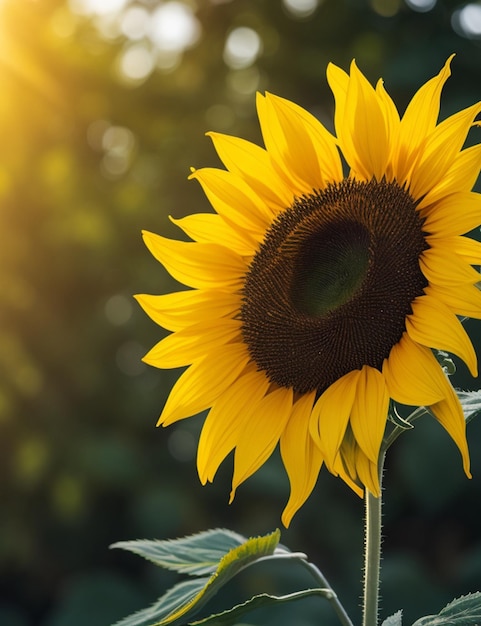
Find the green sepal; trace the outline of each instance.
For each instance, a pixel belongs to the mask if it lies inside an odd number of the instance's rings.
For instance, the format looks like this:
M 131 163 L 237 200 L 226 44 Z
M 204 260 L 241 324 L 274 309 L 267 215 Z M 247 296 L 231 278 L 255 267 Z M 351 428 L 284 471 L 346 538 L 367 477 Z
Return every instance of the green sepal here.
M 476 592 L 459 598 L 453 601 L 440 611 L 439 615 L 432 615 L 421 618 L 414 623 L 413 626 L 478 626 L 481 622 L 481 592 Z
M 402 610 L 399 610 L 394 614 L 390 616 L 385 620 L 382 622 L 381 626 L 402 626 Z
M 388 419 L 396 426 L 404 430 L 409 430 L 415 428 L 411 423 L 400 416 L 394 403 L 392 403 L 388 415 Z
M 260 537 L 251 538 L 222 554 L 212 575 L 185 581 L 176 585 L 165 593 L 152 607 L 145 609 L 117 622 L 116 626 L 163 626 L 168 624 L 172 626 L 183 626 L 189 624 L 192 618 L 207 602 L 224 585 L 243 569 L 264 557 L 272 555 L 277 548 L 280 538 L 280 531 L 276 529 L 273 533 Z M 170 550 L 174 552 L 177 546 L 181 546 L 180 553 L 185 560 L 185 545 L 182 539 L 170 541 Z M 205 549 L 205 532 L 189 537 L 195 547 L 195 536 Z M 132 545 L 136 542 L 125 542 L 128 550 L 138 553 L 144 552 L 145 545 L 140 550 L 132 550 Z M 173 561 L 168 560 L 168 566 L 171 570 Z M 151 553 L 149 548 L 147 558 L 151 561 Z M 181 563 L 181 558 L 176 565 Z M 205 562 L 202 567 L 206 567 Z
M 227 529 L 212 529 L 182 538 L 171 540 L 142 540 L 122 541 L 112 544 L 110 548 L 118 548 L 132 552 L 146 559 L 163 568 L 194 576 L 200 576 L 214 573 L 219 565 L 219 561 L 231 550 L 243 544 L 247 539 L 239 534 Z
M 453 375 L 456 371 L 456 366 L 452 358 L 444 351 L 439 350 L 436 351 L 438 360 L 446 375 L 449 376 Z
M 221 613 L 212 615 L 198 621 L 190 622 L 190 626 L 233 626 L 241 616 L 258 608 L 275 605 L 286 602 L 296 601 L 308 597 L 318 595 L 324 596 L 329 595 L 332 591 L 320 588 L 311 588 L 281 596 L 275 596 L 268 594 L 260 594 L 255 596 L 243 603 Z
M 473 391 L 464 391 L 456 390 L 457 394 L 462 406 L 466 422 L 467 423 L 479 414 L 481 413 L 481 390 Z

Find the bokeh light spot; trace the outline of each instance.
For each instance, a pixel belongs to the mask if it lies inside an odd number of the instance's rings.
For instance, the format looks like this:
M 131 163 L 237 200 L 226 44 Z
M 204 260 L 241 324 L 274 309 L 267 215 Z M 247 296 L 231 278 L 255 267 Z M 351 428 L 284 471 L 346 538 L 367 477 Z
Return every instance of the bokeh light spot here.
M 315 12 L 319 5 L 319 0 L 283 0 L 283 5 L 284 7 L 290 15 L 296 18 L 305 18 L 310 16 Z
M 49 456 L 49 451 L 44 441 L 39 438 L 31 437 L 21 442 L 20 442 L 15 454 L 14 463 L 14 468 L 16 477 L 23 485 L 28 486 L 36 484 L 41 479 L 48 464 Z
M 200 25 L 193 12 L 191 7 L 181 2 L 173 0 L 165 3 L 158 7 L 152 14 L 149 26 L 148 33 L 149 37 L 159 50 L 176 51 L 182 51 L 194 45 L 200 37 L 201 32 Z
M 415 11 L 420 12 L 427 12 L 431 10 L 435 7 L 437 0 L 405 0 L 408 7 Z
M 470 3 L 459 9 L 453 13 L 451 22 L 454 30 L 460 35 L 470 39 L 476 39 L 481 37 L 481 4 L 475 3 Z
M 132 305 L 129 299 L 122 294 L 116 294 L 107 300 L 104 309 L 105 315 L 109 322 L 115 326 L 121 326 L 127 323 L 130 319 L 132 315 L 133 309 Z
M 120 27 L 121 33 L 129 39 L 134 41 L 142 39 L 147 33 L 150 16 L 147 10 L 142 7 L 136 6 L 132 6 L 127 9 L 120 18 Z
M 139 43 L 127 47 L 123 52 L 120 58 L 119 65 L 120 77 L 124 79 L 128 83 L 136 83 L 143 82 L 151 73 L 154 68 L 154 59 L 151 51 L 145 44 Z
M 253 29 L 246 27 L 238 27 L 230 32 L 226 40 L 223 57 L 226 64 L 233 69 L 242 69 L 251 66 L 256 60 L 262 51 L 262 42 L 258 33 Z
M 401 5 L 401 0 L 371 0 L 371 5 L 374 11 L 379 15 L 387 18 L 392 17 L 397 14 L 400 9 Z

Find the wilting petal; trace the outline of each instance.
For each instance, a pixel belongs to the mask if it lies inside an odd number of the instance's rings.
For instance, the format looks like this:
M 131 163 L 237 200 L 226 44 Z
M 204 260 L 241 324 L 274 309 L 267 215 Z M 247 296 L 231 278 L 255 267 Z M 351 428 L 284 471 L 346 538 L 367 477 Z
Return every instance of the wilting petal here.
M 292 412 L 293 396 L 291 389 L 279 388 L 266 395 L 258 403 L 253 403 L 244 417 L 243 427 L 236 445 L 234 460 L 234 471 L 232 483 L 231 502 L 234 497 L 237 487 L 250 476 L 258 470 L 271 455 L 278 443 L 282 433 Z
M 295 403 L 290 417 L 280 439 L 280 447 L 281 457 L 289 477 L 290 487 L 290 496 L 282 516 L 282 520 L 285 526 L 289 526 L 293 516 L 310 495 L 316 483 L 323 461 L 322 454 L 311 438 L 309 431 L 309 424 L 315 397 L 315 392 L 301 396 Z
M 313 408 L 310 424 L 310 432 L 313 439 L 320 448 L 327 466 L 333 468 L 350 417 L 356 394 L 357 384 L 360 373 L 358 369 L 345 375 L 330 386 L 319 398 Z
M 471 341 L 465 330 L 457 318 L 448 307 L 438 300 L 428 295 L 423 295 L 412 303 L 413 314 L 406 318 L 406 329 L 411 339 L 422 345 L 450 352 L 463 359 L 473 376 L 477 377 L 477 358 Z
M 356 393 L 350 419 L 351 428 L 357 443 L 368 459 L 377 465 L 380 447 L 385 429 L 390 398 L 387 391 L 384 378 L 379 370 L 364 365 L 359 376 Z

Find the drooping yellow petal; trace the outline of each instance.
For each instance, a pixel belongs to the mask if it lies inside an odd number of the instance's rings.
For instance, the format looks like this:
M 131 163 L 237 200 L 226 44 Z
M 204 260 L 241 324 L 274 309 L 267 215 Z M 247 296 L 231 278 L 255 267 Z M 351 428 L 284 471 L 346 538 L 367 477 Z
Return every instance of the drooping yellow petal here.
M 473 192 L 459 192 L 445 197 L 421 211 L 424 219 L 423 229 L 433 237 L 447 237 L 464 234 L 470 231 L 481 223 L 481 195 Z
M 289 419 L 280 439 L 280 453 L 289 478 L 290 486 L 290 496 L 282 515 L 283 524 L 288 527 L 294 515 L 309 497 L 316 483 L 323 461 L 322 455 L 319 449 L 314 443 L 309 432 L 309 424 L 312 410 L 315 399 L 315 391 L 300 397 L 295 403 Z
M 466 438 L 466 423 L 461 405 L 458 397 L 446 377 L 446 395 L 445 399 L 429 407 L 432 412 L 441 425 L 444 427 L 456 444 L 462 456 L 464 470 L 468 478 L 471 478 L 470 467 L 470 460 L 468 446 Z
M 413 341 L 405 331 L 399 342 L 393 346 L 388 358 L 384 360 L 382 371 L 390 397 L 397 402 L 408 405 L 417 406 L 431 405 L 444 399 L 446 395 L 445 376 L 440 366 L 430 349 Z
M 266 203 L 262 201 L 245 181 L 234 173 L 214 168 L 202 168 L 192 172 L 188 179 L 197 179 L 202 187 L 205 194 L 216 211 L 230 224 L 246 230 L 252 234 L 256 234 L 260 240 L 275 214 Z
M 375 498 L 380 497 L 380 486 L 379 475 L 378 460 L 372 460 L 366 456 L 361 448 L 356 448 L 355 462 L 357 475 L 359 480 Z
M 193 363 L 179 378 L 172 389 L 157 424 L 167 426 L 179 420 L 195 415 L 212 406 L 215 401 L 239 376 L 250 359 L 244 344 L 230 344 L 210 351 L 209 355 Z
M 252 371 L 244 374 L 240 377 L 222 393 L 214 403 L 204 423 L 199 440 L 197 459 L 198 474 L 203 485 L 208 481 L 212 482 L 221 463 L 236 446 L 242 433 L 245 417 L 249 412 L 251 406 L 259 401 L 265 396 L 270 383 L 263 373 L 256 371 Z
M 454 313 L 443 303 L 430 295 L 424 295 L 417 298 L 412 304 L 413 314 L 406 317 L 406 330 L 411 339 L 420 344 L 428 347 L 447 351 L 457 355 L 465 362 L 473 376 L 477 376 L 477 358 L 471 341 L 465 330 Z
M 454 252 L 436 244 L 436 245 L 425 251 L 421 254 L 419 261 L 423 273 L 430 283 L 441 286 L 447 285 L 472 284 L 478 283 L 481 277 L 479 273 Z M 431 240 L 431 243 L 436 243 L 436 240 Z
M 310 432 L 314 441 L 319 447 L 323 455 L 327 467 L 331 470 L 334 466 L 351 413 L 356 393 L 357 383 L 361 370 L 354 370 L 334 382 L 321 395 L 314 406 L 311 417 L 310 426 Z
M 217 244 L 183 242 L 166 238 L 143 230 L 143 235 L 146 245 L 152 254 L 167 270 L 176 280 L 190 287 L 203 289 L 241 286 L 243 278 L 247 270 L 247 263 L 239 255 L 225 247 Z
M 241 307 L 241 296 L 235 292 L 223 291 L 219 289 L 212 290 L 190 290 L 160 295 L 153 295 L 141 294 L 134 296 L 140 305 L 150 318 L 159 325 L 171 331 L 177 331 L 199 322 L 231 316 Z
M 182 229 L 189 237 L 195 241 L 203 243 L 218 243 L 234 251 L 238 254 L 244 256 L 252 257 L 256 251 L 258 243 L 249 232 L 238 227 L 234 228 L 224 221 L 220 215 L 204 213 L 199 213 L 187 216 L 180 219 L 171 218 L 171 221 Z
M 271 157 L 267 151 L 254 144 L 243 139 L 218 133 L 208 133 L 220 158 L 228 170 L 237 174 L 262 198 L 266 199 L 269 204 L 280 209 L 285 209 L 291 205 L 294 196 L 293 192 L 288 186 L 278 175 L 271 161 Z
M 425 293 L 431 296 L 435 299 L 439 299 L 443 302 L 457 315 L 465 316 L 478 319 L 481 319 L 481 291 L 477 286 L 461 284 L 462 285 L 436 286 L 429 286 L 425 289 Z
M 432 132 L 436 125 L 439 113 L 441 91 L 447 79 L 450 75 L 450 66 L 453 54 L 447 61 L 439 74 L 428 81 L 418 90 L 409 103 L 401 119 L 400 125 L 399 148 L 397 156 L 394 163 L 397 181 L 401 184 L 405 182 L 422 145 L 428 135 Z
M 156 344 L 144 357 L 143 361 L 153 366 L 165 369 L 181 367 L 192 364 L 196 360 L 205 356 L 213 349 L 236 340 L 241 341 L 240 333 L 241 325 L 240 321 L 232 319 L 215 319 L 201 322 L 169 335 Z
M 359 484 L 356 462 L 359 447 L 355 439 L 350 425 L 348 425 L 343 440 L 338 457 L 334 466 L 334 474 L 340 477 L 359 497 L 363 497 L 364 493 L 363 489 Z
M 377 464 L 380 447 L 385 429 L 390 398 L 386 388 L 384 377 L 379 370 L 366 365 L 362 369 L 358 379 L 356 394 L 351 413 L 350 424 L 357 443 L 368 459 Z
M 251 405 L 250 409 L 244 417 L 244 423 L 236 446 L 234 458 L 234 469 L 230 502 L 234 498 L 237 487 L 260 468 L 271 455 L 278 443 L 282 433 L 292 412 L 293 402 L 293 393 L 291 389 L 281 387 L 271 392 L 256 403 Z

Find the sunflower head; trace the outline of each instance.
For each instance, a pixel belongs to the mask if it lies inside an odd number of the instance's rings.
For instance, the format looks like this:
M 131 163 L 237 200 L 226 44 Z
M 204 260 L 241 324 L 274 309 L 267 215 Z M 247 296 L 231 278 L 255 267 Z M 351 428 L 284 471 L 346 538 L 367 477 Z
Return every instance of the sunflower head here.
M 472 191 L 481 166 L 481 145 L 464 148 L 466 137 L 481 109 L 480 102 L 438 122 L 441 90 L 450 72 L 450 58 L 438 75 L 420 87 L 401 117 L 380 80 L 373 88 L 353 61 L 349 74 L 332 64 L 326 75 L 335 99 L 334 136 L 306 110 L 273 94 L 258 95 L 257 106 L 264 148 L 233 136 L 209 133 L 225 169 L 203 168 L 190 175 L 201 184 L 215 211 L 174 220 L 193 241 L 185 243 L 144 232 L 147 247 L 172 275 L 190 289 L 164 295 L 144 295 L 136 297 L 153 320 L 172 332 L 145 356 L 146 363 L 162 368 L 187 366 L 170 393 L 158 423 L 166 425 L 209 409 L 200 437 L 197 462 L 201 482 L 212 481 L 221 462 L 233 451 L 234 465 L 231 500 L 238 486 L 261 467 L 278 445 L 292 488 L 282 519 L 286 526 L 312 491 L 323 463 L 360 495 L 364 489 L 379 495 L 378 461 L 391 403 L 428 407 L 460 449 L 465 471 L 469 476 L 469 457 L 462 406 L 432 351 L 441 349 L 461 357 L 476 376 L 477 362 L 473 347 L 458 316 L 481 317 L 480 275 L 471 265 L 481 264 L 481 244 L 463 235 L 481 223 L 481 197 Z

